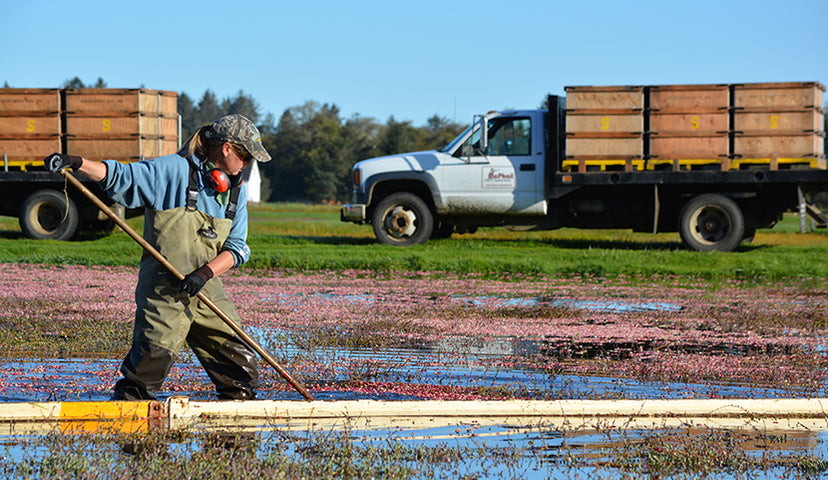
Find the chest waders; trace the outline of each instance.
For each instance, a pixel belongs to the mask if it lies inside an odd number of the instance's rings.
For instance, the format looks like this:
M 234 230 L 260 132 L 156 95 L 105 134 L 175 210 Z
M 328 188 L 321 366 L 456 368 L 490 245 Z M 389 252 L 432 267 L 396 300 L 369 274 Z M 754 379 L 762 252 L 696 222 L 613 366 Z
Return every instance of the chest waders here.
M 118 400 L 154 399 L 170 370 L 176 355 L 186 341 L 215 385 L 220 399 L 255 399 L 255 389 L 258 385 L 258 370 L 255 353 L 208 306 L 198 299 L 178 290 L 178 280 L 154 257 L 144 252 L 140 266 L 139 279 L 135 294 L 136 311 L 132 345 L 119 370 L 125 376 L 116 383 L 112 399 Z M 192 272 L 217 256 L 229 234 L 238 198 L 238 187 L 233 189 L 227 211 L 229 218 L 217 219 L 196 209 L 198 171 L 192 164 L 186 206 L 162 211 L 147 209 L 145 215 L 144 238 L 162 254 L 181 272 Z M 233 304 L 226 295 L 221 281 L 214 277 L 208 281 L 202 291 L 227 315 L 239 324 L 240 320 Z

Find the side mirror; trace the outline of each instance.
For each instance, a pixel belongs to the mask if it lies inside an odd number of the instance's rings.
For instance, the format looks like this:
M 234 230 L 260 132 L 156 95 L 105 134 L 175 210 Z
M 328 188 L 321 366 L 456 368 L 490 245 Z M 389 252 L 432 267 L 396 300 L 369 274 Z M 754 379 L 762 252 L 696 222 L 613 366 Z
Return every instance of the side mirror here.
M 487 120 L 486 116 L 481 116 L 480 126 L 481 130 L 481 134 L 479 144 L 479 150 L 483 153 L 487 152 L 488 141 L 487 136 L 488 138 L 488 131 Z

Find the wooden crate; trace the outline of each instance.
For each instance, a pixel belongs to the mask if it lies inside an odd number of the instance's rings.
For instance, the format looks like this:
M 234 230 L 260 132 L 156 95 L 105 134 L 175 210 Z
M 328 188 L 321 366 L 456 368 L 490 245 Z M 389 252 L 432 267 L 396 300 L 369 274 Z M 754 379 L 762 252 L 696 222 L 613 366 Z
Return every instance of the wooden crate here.
M 654 111 L 649 113 L 650 125 L 650 131 L 659 134 L 682 133 L 697 133 L 701 132 L 712 133 L 726 133 L 729 129 L 729 114 L 727 110 L 706 113 L 665 113 Z
M 126 135 L 159 135 L 167 137 L 176 137 L 178 133 L 178 122 L 176 118 L 167 117 L 156 115 L 104 116 L 79 116 L 79 114 L 66 114 L 66 128 L 68 133 L 80 138 L 90 136 L 122 137 Z
M 767 108 L 771 109 L 790 108 L 796 109 L 819 108 L 823 107 L 825 87 L 817 82 L 792 82 L 788 83 L 762 83 L 733 85 L 734 94 L 733 106 L 737 108 L 750 109 L 758 109 Z
M 824 116 L 822 112 L 814 107 L 809 109 L 768 111 L 737 110 L 734 115 L 734 129 L 738 132 L 760 132 L 770 134 L 776 134 L 784 132 L 811 132 L 822 131 L 824 127 Z
M 0 116 L 0 135 L 15 135 L 23 137 L 30 135 L 61 135 L 61 128 L 60 115 L 56 113 L 50 115 L 36 116 L 32 115 L 22 116 Z
M 734 155 L 743 158 L 760 158 L 777 157 L 792 158 L 821 157 L 825 155 L 824 144 L 822 136 L 816 133 L 808 133 L 784 135 L 753 135 L 736 133 L 734 137 Z
M 583 135 L 568 135 L 566 141 L 566 157 L 575 159 L 582 158 L 605 158 L 609 159 L 630 158 L 643 158 L 643 142 L 641 134 L 634 134 L 610 136 L 589 136 Z
M 729 138 L 727 133 L 721 134 L 699 135 L 650 135 L 650 157 L 662 159 L 716 159 L 728 157 L 729 151 Z
M 61 112 L 60 89 L 34 89 L 12 88 L 0 88 L 0 116 L 10 116 L 40 114 L 49 114 Z
M 618 113 L 620 114 L 595 112 L 596 113 L 581 113 L 584 111 L 574 110 L 566 113 L 566 133 L 573 133 L 598 132 L 643 132 L 643 116 L 641 112 L 630 111 L 626 113 Z
M 16 169 L 21 169 L 25 170 L 27 166 L 36 165 L 41 165 L 44 158 L 53 153 L 62 151 L 62 140 L 60 136 L 34 135 L 27 138 L 23 138 L 15 137 L 11 138 L 6 136 L 0 137 L 0 163 L 5 155 L 7 161 L 7 165 Z
M 169 139 L 162 137 L 141 137 L 137 136 L 117 138 L 79 138 L 70 136 L 66 140 L 66 154 L 79 155 L 92 160 L 100 160 L 113 159 L 123 161 L 132 161 L 144 158 L 152 158 L 175 153 L 178 148 L 177 138 Z
M 618 109 L 623 110 L 644 109 L 644 87 L 638 86 L 617 86 L 607 87 L 585 86 L 571 86 L 565 88 L 567 109 L 590 109 L 613 110 Z
M 706 110 L 712 110 L 727 109 L 730 104 L 730 97 L 728 85 L 661 85 L 659 86 L 651 86 L 649 90 L 649 108 L 656 110 L 674 110 L 685 113 L 700 112 Z
M 75 114 L 109 115 L 118 114 L 122 116 L 133 114 L 146 114 L 161 115 L 177 119 L 177 94 L 173 92 L 156 90 L 134 89 L 67 89 L 65 93 L 65 111 Z

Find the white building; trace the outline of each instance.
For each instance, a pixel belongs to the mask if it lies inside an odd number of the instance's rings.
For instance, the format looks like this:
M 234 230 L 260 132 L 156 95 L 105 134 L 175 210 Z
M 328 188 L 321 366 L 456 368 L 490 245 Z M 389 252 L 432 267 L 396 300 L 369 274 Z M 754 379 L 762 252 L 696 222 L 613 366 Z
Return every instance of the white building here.
M 261 183 L 262 179 L 259 170 L 257 161 L 253 161 L 251 168 L 245 169 L 244 174 L 244 181 L 248 186 L 247 190 L 248 194 L 248 203 L 261 203 Z

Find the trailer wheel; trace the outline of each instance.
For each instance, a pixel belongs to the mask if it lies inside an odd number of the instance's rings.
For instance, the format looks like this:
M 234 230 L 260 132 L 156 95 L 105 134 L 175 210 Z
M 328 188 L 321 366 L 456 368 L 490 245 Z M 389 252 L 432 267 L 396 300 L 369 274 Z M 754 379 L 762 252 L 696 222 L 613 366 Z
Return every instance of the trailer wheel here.
M 401 192 L 390 195 L 381 201 L 374 210 L 372 221 L 374 233 L 379 242 L 387 245 L 404 246 L 423 244 L 430 238 L 433 227 L 433 216 L 430 209 L 420 197 L 414 194 L 406 192 Z
M 74 202 L 63 193 L 55 190 L 40 190 L 33 193 L 22 203 L 19 213 L 19 224 L 24 234 L 31 238 L 36 239 L 68 240 L 74 235 L 77 229 L 79 218 L 78 211 Z
M 717 194 L 703 194 L 694 198 L 685 205 L 681 212 L 679 229 L 682 240 L 690 248 L 697 251 L 716 251 L 729 252 L 735 250 L 741 242 L 745 234 L 744 218 L 741 210 L 733 200 L 725 196 Z

